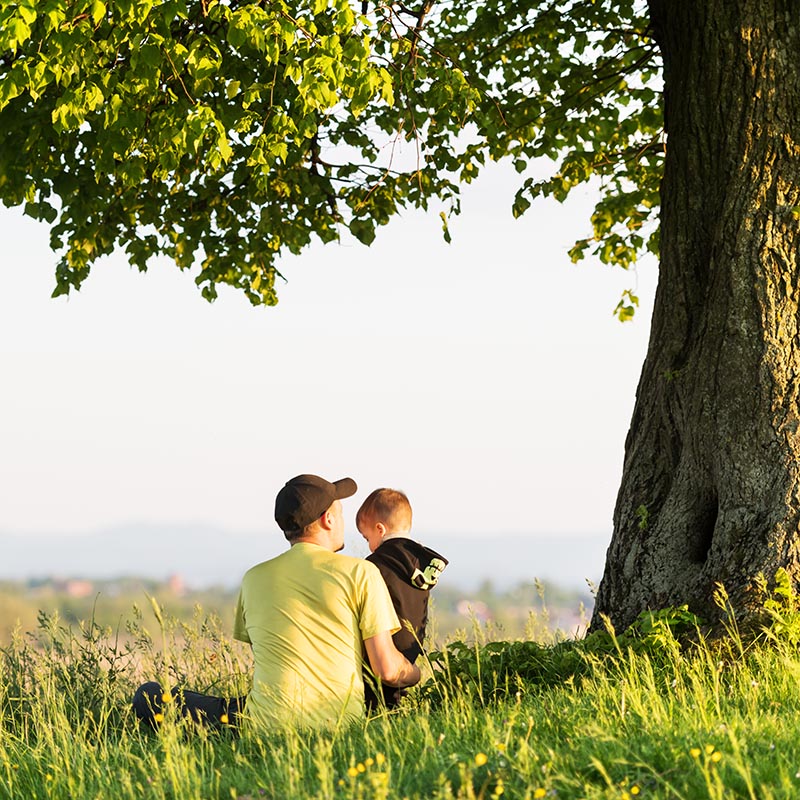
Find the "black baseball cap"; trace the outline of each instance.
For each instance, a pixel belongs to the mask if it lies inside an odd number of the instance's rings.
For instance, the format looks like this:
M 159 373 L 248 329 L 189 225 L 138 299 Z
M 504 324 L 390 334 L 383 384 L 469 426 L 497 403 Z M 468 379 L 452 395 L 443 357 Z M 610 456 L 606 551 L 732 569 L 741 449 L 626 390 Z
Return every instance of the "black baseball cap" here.
M 332 483 L 318 476 L 311 474 L 303 474 L 290 479 L 277 495 L 275 506 L 275 519 L 280 528 L 286 533 L 300 531 L 320 517 L 331 505 L 335 500 L 350 497 L 356 493 L 358 487 L 352 478 L 343 478 Z

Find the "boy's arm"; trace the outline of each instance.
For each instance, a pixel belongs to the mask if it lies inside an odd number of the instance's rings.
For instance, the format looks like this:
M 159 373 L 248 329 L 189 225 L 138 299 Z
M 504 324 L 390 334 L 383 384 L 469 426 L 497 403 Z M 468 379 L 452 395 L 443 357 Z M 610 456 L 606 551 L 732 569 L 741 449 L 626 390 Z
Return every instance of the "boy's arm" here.
M 402 688 L 412 686 L 418 683 L 421 676 L 419 668 L 407 660 L 394 645 L 390 631 L 385 631 L 364 640 L 366 650 L 372 672 L 384 683 L 393 686 Z

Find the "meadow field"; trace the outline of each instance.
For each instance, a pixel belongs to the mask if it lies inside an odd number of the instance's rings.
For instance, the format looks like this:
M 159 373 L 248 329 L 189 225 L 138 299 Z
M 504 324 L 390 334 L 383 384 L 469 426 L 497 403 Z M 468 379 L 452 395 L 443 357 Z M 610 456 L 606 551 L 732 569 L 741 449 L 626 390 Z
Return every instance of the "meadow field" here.
M 159 731 L 140 728 L 128 707 L 134 687 L 145 677 L 221 694 L 246 691 L 249 653 L 227 638 L 219 621 L 198 611 L 188 623 L 165 616 L 155 600 L 153 609 L 132 611 L 124 633 L 89 622 L 69 626 L 42 612 L 34 635 L 16 634 L 0 655 L 0 798 L 43 798 L 63 800 L 125 798 L 257 800 L 261 798 L 494 800 L 524 798 L 716 798 L 792 798 L 800 796 L 800 613 L 797 600 L 783 584 L 765 600 L 763 623 L 745 637 L 730 614 L 712 640 L 692 614 L 678 608 L 646 616 L 620 636 L 606 630 L 577 640 L 487 641 L 478 629 L 470 643 L 455 638 L 428 656 L 424 686 L 411 692 L 400 711 L 380 714 L 362 724 L 322 734 L 235 732 L 227 728 L 209 729 L 177 718 L 169 701 Z
M 99 580 L 47 578 L 25 581 L 0 581 L 0 648 L 8 644 L 15 629 L 30 631 L 36 628 L 40 613 L 57 614 L 65 623 L 76 625 L 82 620 L 93 619 L 100 626 L 115 629 L 122 638 L 127 635 L 125 623 L 135 605 L 149 607 L 148 597 L 157 597 L 165 612 L 179 621 L 190 622 L 198 605 L 209 615 L 218 615 L 226 630 L 231 630 L 238 587 L 213 586 L 187 587 L 179 580 L 159 581 L 136 577 Z M 593 599 L 589 588 L 566 587 L 547 582 L 529 581 L 503 587 L 485 581 L 467 588 L 451 585 L 439 585 L 430 597 L 433 610 L 429 638 L 434 648 L 451 638 L 469 639 L 472 634 L 473 620 L 478 619 L 494 638 L 541 637 L 556 629 L 572 632 L 585 625 L 591 613 Z

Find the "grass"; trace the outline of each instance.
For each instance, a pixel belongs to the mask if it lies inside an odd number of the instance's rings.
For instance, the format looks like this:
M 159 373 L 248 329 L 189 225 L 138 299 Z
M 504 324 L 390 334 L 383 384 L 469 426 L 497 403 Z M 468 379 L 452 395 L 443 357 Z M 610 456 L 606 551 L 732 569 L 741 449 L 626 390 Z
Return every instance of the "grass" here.
M 241 735 L 197 728 L 168 714 L 158 734 L 139 729 L 127 705 L 134 688 L 145 677 L 162 676 L 162 683 L 183 680 L 195 688 L 238 693 L 246 687 L 249 655 L 223 636 L 219 624 L 198 614 L 190 625 L 162 619 L 156 642 L 144 629 L 140 612 L 119 634 L 88 624 L 77 630 L 64 629 L 55 618 L 41 616 L 36 643 L 18 635 L 0 659 L 0 798 L 92 798 L 225 799 L 288 798 L 399 799 L 602 798 L 749 798 L 756 800 L 800 797 L 800 624 L 797 609 L 772 608 L 771 634 L 745 644 L 732 625 L 725 638 L 710 643 L 695 633 L 693 645 L 682 645 L 673 631 L 692 622 L 683 611 L 657 615 L 626 636 L 593 635 L 581 642 L 451 645 L 433 660 L 435 679 L 409 697 L 402 711 L 328 734 Z

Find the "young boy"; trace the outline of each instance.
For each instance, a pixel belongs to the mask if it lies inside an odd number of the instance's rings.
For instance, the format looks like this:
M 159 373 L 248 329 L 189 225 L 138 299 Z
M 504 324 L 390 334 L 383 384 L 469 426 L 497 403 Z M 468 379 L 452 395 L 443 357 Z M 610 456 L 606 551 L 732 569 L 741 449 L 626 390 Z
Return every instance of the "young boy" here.
M 412 511 L 408 498 L 403 492 L 387 488 L 374 490 L 363 502 L 356 515 L 357 528 L 368 544 L 371 554 L 366 559 L 377 566 L 385 581 L 396 612 L 402 626 L 393 636 L 395 647 L 413 664 L 422 651 L 421 644 L 425 637 L 430 589 L 435 586 L 448 561 L 439 554 L 411 539 Z M 367 709 L 374 709 L 379 703 L 373 690 L 374 682 L 365 678 L 365 690 Z M 386 706 L 392 708 L 399 702 L 397 688 L 385 686 L 383 693 Z

